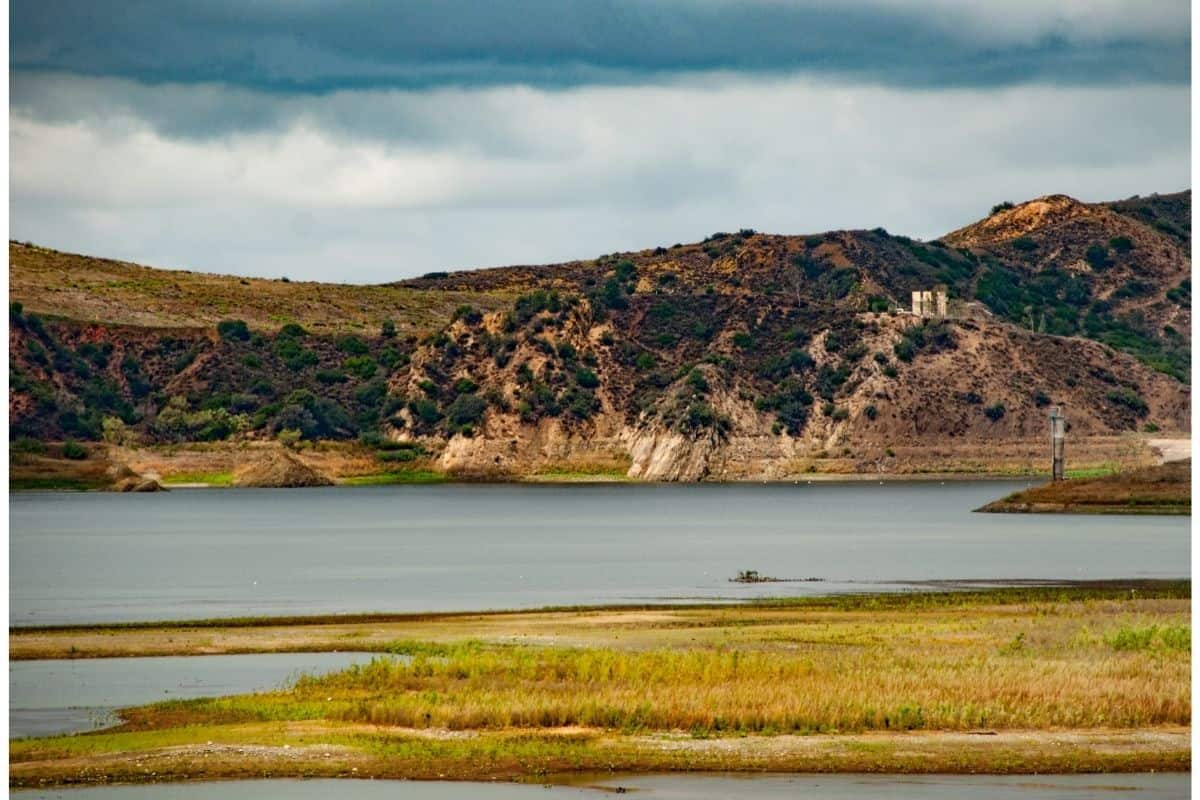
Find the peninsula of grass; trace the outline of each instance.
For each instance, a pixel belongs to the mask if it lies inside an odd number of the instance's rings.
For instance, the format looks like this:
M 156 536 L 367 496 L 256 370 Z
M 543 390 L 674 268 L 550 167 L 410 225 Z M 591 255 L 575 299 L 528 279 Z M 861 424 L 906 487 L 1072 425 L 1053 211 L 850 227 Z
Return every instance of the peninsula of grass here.
M 1093 478 L 1056 481 L 1015 493 L 977 509 L 984 512 L 1041 513 L 1159 514 L 1164 515 L 1191 515 L 1191 463 L 1188 459 L 1155 466 L 1129 470 Z
M 286 689 L 249 695 L 169 702 L 123 710 L 121 727 L 109 731 L 10 742 L 11 785 L 88 781 L 322 775 L 463 779 L 526 778 L 581 771 L 710 770 L 989 772 L 1187 770 L 1190 762 L 1190 593 L 1187 581 L 805 600 L 736 606 L 652 607 L 361 618 L 263 624 L 11 631 L 9 644 L 16 658 L 71 647 L 76 654 L 246 652 L 243 648 L 375 650 L 382 653 L 371 662 L 329 675 L 301 677 Z

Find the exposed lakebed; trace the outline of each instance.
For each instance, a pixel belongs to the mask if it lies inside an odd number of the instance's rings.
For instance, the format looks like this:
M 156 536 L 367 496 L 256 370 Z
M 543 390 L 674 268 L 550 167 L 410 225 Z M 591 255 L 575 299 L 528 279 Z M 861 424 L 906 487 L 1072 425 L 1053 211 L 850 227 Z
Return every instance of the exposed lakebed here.
M 18 626 L 337 612 L 471 610 L 589 604 L 665 602 L 905 589 L 909 582 L 968 579 L 1079 579 L 1189 577 L 1189 519 L 1182 517 L 1013 516 L 972 514 L 972 508 L 1031 484 L 1026 481 L 858 482 L 788 485 L 606 485 L 582 486 L 465 485 L 249 490 L 188 490 L 137 496 L 90 493 L 17 493 L 10 500 L 10 623 Z M 740 584 L 728 580 L 745 568 L 778 578 L 820 578 L 811 582 Z

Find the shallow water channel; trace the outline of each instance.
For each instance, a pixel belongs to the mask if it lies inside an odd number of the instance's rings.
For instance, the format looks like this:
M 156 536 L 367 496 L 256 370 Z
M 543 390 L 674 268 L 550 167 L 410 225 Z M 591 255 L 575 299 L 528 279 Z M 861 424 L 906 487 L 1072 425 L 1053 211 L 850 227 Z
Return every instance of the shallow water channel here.
M 172 657 L 10 661 L 9 737 L 13 738 L 85 731 L 114 723 L 113 710 L 167 700 L 238 694 L 282 687 L 301 674 L 330 672 L 372 659 L 373 653 L 289 653 Z
M 1112 800 L 1175 800 L 1190 795 L 1190 774 L 1171 774 L 1089 775 L 977 776 L 757 775 L 752 776 L 694 775 L 616 776 L 572 786 L 499 783 L 458 783 L 352 780 L 271 780 L 179 785 L 126 786 L 10 792 L 10 796 L 35 800 L 57 798 L 87 800 L 209 800 L 213 798 L 243 797 L 258 800 L 314 800 L 337 796 L 342 800 L 458 800 L 465 797 L 486 800 L 526 800 L 534 798 L 597 798 L 607 796 L 621 786 L 632 796 L 659 799 L 723 800 L 727 798 L 831 800 L 1034 800 L 1083 800 L 1100 796 Z

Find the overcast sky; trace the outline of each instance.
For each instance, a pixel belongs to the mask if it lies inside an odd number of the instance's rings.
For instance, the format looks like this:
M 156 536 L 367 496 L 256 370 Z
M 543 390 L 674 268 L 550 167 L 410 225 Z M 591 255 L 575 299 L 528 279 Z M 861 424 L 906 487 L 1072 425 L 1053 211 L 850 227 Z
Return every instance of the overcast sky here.
M 1190 12 L 1187 0 L 741 0 L 398 0 L 261 0 L 255 3 L 214 0 L 14 0 L 10 5 L 10 236 L 57 248 L 166 266 L 297 279 L 382 282 L 442 269 L 552 262 L 700 239 L 713 231 L 747 227 L 784 234 L 870 226 L 929 239 L 975 219 L 996 203 L 1060 191 L 1095 201 L 1188 188 L 1190 179 Z

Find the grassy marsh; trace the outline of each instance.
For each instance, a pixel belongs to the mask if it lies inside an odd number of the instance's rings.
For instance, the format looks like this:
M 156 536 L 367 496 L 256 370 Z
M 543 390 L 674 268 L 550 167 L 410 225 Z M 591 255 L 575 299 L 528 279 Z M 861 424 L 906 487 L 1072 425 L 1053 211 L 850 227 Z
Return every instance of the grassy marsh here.
M 15 656 L 32 654 L 31 643 L 53 641 L 86 656 L 98 642 L 169 642 L 181 652 L 214 652 L 239 634 L 289 650 L 330 644 L 397 654 L 330 675 L 302 677 L 288 689 L 240 696 L 161 703 L 123 711 L 125 724 L 115 731 L 12 742 L 13 781 L 64 780 L 86 766 L 94 774 L 137 779 L 132 765 L 153 755 L 157 777 L 344 774 L 464 778 L 529 776 L 592 769 L 735 769 L 1010 772 L 1187 768 L 1190 718 L 1190 588 L 1187 582 L 1141 583 L 812 599 L 730 607 L 607 609 L 303 620 L 108 628 L 9 633 Z

